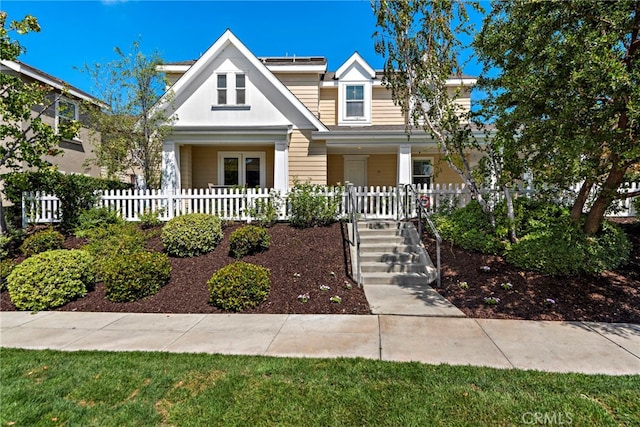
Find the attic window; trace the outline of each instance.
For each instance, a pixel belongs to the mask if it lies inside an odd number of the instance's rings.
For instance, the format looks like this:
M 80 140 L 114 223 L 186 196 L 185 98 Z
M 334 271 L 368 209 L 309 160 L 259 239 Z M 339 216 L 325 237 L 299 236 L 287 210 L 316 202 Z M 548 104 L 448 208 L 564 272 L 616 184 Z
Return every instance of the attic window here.
M 58 130 L 60 125 L 70 124 L 71 122 L 79 120 L 79 108 L 78 103 L 64 98 L 62 98 L 56 101 L 56 116 L 55 118 L 56 130 Z M 73 139 L 78 141 L 78 135 Z
M 217 77 L 217 105 L 227 105 L 227 74 L 219 74 Z
M 215 74 L 216 92 L 216 102 L 211 106 L 212 111 L 219 110 L 227 111 L 228 110 L 250 110 L 250 106 L 247 103 L 247 95 L 246 91 L 247 85 L 247 74 L 243 72 L 232 71 L 230 72 L 219 72 Z

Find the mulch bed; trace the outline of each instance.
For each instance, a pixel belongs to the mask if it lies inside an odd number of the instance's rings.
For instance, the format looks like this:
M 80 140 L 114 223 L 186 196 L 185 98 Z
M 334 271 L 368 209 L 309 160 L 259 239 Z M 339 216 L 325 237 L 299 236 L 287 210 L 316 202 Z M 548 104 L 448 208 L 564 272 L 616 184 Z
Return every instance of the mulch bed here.
M 594 321 L 607 322 L 640 323 L 640 221 L 627 220 L 622 225 L 634 244 L 631 261 L 625 266 L 601 275 L 561 278 L 517 269 L 505 263 L 501 257 L 469 252 L 446 243 L 442 247 L 442 286 L 436 290 L 470 317 L 479 318 Z M 338 223 L 328 227 L 297 229 L 285 224 L 277 224 L 270 228 L 271 246 L 266 252 L 242 258 L 246 261 L 265 266 L 271 270 L 271 291 L 268 300 L 246 313 L 335 314 L 366 314 L 370 312 L 363 290 L 356 287 L 348 271 L 349 259 L 345 241 L 346 225 Z M 157 295 L 133 303 L 113 303 L 106 300 L 104 288 L 100 283 L 85 297 L 67 304 L 57 310 L 74 311 L 193 313 L 224 313 L 208 303 L 207 281 L 217 269 L 235 260 L 229 256 L 229 234 L 241 224 L 234 224 L 224 229 L 225 237 L 216 250 L 209 254 L 192 258 L 171 258 L 172 271 L 171 280 Z M 158 237 L 160 229 L 150 230 L 149 249 L 161 251 L 162 245 Z M 0 295 L 0 310 L 15 310 L 6 291 Z M 435 262 L 435 242 L 425 234 L 424 239 Z M 78 247 L 83 243 L 81 239 L 67 239 L 66 247 Z M 299 301 L 297 296 L 309 292 L 309 300 L 306 304 Z M 496 305 L 486 305 L 486 297 L 500 298 Z M 343 299 L 339 305 L 329 300 L 336 294 Z M 330 290 L 321 292 L 320 285 L 330 286 Z M 467 290 L 461 287 L 459 282 L 468 282 Z M 503 283 L 513 284 L 510 289 L 502 288 Z M 347 289 L 344 282 L 352 284 L 352 289 Z M 488 271 L 483 271 L 482 267 L 489 267 Z M 551 298 L 555 303 L 545 302 Z

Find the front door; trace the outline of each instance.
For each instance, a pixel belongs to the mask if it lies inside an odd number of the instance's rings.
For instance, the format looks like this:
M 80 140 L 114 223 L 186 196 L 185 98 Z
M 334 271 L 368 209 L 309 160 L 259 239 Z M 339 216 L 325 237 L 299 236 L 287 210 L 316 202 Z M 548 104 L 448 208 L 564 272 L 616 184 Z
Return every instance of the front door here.
M 355 186 L 367 186 L 367 156 L 354 156 L 344 155 L 344 181 L 351 183 Z

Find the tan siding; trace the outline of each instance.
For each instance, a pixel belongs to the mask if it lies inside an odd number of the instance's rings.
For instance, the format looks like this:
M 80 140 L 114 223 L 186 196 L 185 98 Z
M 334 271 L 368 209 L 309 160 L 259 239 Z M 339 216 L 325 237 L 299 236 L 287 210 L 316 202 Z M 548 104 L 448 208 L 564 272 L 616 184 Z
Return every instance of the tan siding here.
M 443 155 L 439 154 L 433 155 L 435 164 L 433 182 L 437 184 L 461 183 L 463 182 L 459 174 L 450 168 L 447 161 L 443 157 Z
M 192 188 L 192 146 L 186 145 L 188 146 L 180 146 L 180 166 L 181 188 Z
M 310 131 L 301 131 L 297 130 L 292 133 L 289 149 L 289 182 L 292 186 L 294 177 L 304 182 L 309 178 L 313 184 L 327 184 L 327 158 L 325 141 L 312 141 Z
M 372 106 L 372 125 L 403 125 L 405 122 L 404 116 L 399 106 L 394 105 L 391 95 L 391 91 L 384 87 L 373 87 Z
M 367 169 L 368 181 L 368 186 L 395 186 L 397 182 L 397 154 L 377 154 L 375 155 L 370 155 L 368 159 Z
M 338 92 L 337 88 L 322 88 L 320 93 L 319 116 L 320 119 L 325 125 L 330 126 L 337 124 L 338 96 Z
M 198 146 L 194 145 L 192 148 L 192 184 L 193 188 L 207 188 L 209 183 L 218 185 L 218 154 L 220 151 L 229 152 L 264 152 L 266 165 L 266 188 L 273 188 L 274 146 L 215 146 Z
M 317 74 L 275 74 L 288 88 L 314 115 L 318 116 L 319 90 L 319 80 Z
M 334 185 L 338 183 L 344 183 L 344 156 L 340 154 L 328 154 L 327 157 L 327 181 L 328 185 Z

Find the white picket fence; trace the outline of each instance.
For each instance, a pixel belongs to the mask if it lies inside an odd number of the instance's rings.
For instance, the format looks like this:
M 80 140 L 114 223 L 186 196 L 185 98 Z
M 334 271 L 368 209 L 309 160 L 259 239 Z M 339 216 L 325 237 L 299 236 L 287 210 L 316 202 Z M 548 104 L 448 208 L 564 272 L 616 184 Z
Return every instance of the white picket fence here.
M 249 214 L 248 208 L 254 206 L 256 200 L 269 198 L 276 194 L 285 201 L 287 195 L 271 189 L 214 188 L 216 189 L 185 189 L 178 192 L 158 190 L 113 190 L 101 192 L 98 196 L 98 207 L 107 207 L 120 213 L 123 219 L 130 221 L 139 221 L 141 215 L 147 212 L 156 212 L 161 220 L 165 221 L 177 216 L 189 213 L 204 213 L 216 215 L 226 220 L 250 221 L 254 219 Z M 407 199 L 407 193 L 403 187 L 355 187 L 357 212 L 361 218 L 376 219 L 397 219 L 406 215 L 404 210 L 408 206 L 410 216 L 414 216 L 414 200 Z M 30 223 L 51 223 L 58 222 L 61 216 L 59 200 L 54 196 L 36 192 L 23 194 L 23 227 Z M 431 212 L 445 206 L 464 206 L 472 199 L 470 191 L 462 184 L 435 184 L 432 188 L 418 187 L 418 193 L 427 201 Z M 619 202 L 617 208 L 612 212 L 612 216 L 636 216 L 630 198 Z M 347 215 L 347 190 L 342 192 L 342 202 L 340 208 L 340 215 Z M 534 190 L 523 188 L 515 192 L 515 196 L 531 196 Z M 627 184 L 627 191 L 639 191 L 640 183 Z M 286 220 L 289 214 L 285 205 L 280 213 L 279 219 Z M 485 190 L 488 196 L 500 197 L 500 193 L 493 190 Z M 341 190 L 331 187 L 327 187 L 324 192 L 329 195 Z

